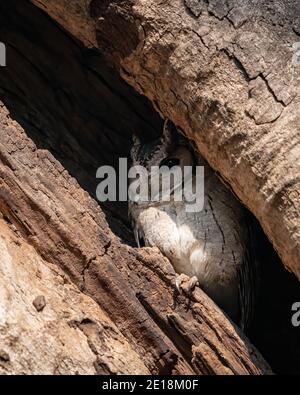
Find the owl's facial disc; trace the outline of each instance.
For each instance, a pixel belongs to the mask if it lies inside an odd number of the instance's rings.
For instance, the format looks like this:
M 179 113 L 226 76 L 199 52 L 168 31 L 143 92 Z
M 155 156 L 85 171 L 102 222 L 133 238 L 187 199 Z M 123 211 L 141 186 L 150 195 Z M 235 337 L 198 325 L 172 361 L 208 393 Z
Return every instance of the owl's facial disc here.
M 175 166 L 180 166 L 180 159 L 175 157 L 169 157 L 167 158 L 162 160 L 159 166 L 160 167 L 165 166 L 169 168 L 170 169 Z
M 192 154 L 188 148 L 181 146 L 180 146 L 171 153 L 161 161 L 159 165 L 160 167 L 165 166 L 169 168 L 170 169 L 175 166 L 180 166 L 183 171 L 184 166 L 193 166 L 194 164 L 194 159 Z

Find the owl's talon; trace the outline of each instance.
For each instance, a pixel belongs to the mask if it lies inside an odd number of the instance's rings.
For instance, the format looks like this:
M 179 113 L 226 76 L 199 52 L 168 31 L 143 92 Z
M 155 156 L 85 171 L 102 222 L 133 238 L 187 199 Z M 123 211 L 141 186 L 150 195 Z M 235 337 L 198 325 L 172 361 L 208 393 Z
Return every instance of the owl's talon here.
M 178 274 L 175 281 L 176 289 L 180 294 L 183 291 L 190 296 L 194 290 L 197 285 L 199 285 L 198 279 L 196 276 L 190 277 L 184 274 L 180 274 L 179 276 Z
M 188 293 L 191 294 L 194 290 L 196 286 L 199 286 L 199 282 L 197 277 L 195 276 L 194 276 L 190 278 L 188 282 L 187 289 L 188 287 Z
M 179 294 L 182 292 L 181 285 L 181 284 L 183 280 L 183 276 L 186 276 L 181 274 L 180 275 L 176 275 L 175 283 L 176 289 Z

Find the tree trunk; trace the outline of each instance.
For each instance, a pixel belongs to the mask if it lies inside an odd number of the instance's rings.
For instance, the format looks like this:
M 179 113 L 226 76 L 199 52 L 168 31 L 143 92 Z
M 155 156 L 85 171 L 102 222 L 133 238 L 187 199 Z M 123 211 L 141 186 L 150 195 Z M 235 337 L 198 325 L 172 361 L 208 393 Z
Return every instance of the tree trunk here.
M 115 204 L 99 206 L 95 199 L 95 170 L 102 164 L 117 164 L 117 157 L 128 155 L 131 133 L 139 129 L 144 136 L 156 135 L 162 123 L 147 101 L 141 98 L 104 65 L 101 57 L 70 38 L 29 2 L 13 1 L 1 7 L 0 40 L 7 45 L 8 67 L 1 69 L 0 88 L 2 104 L 0 114 L 0 212 L 1 290 L 0 353 L 0 370 L 4 373 L 59 373 L 244 374 L 270 374 L 271 370 L 260 354 L 244 335 L 199 288 L 190 297 L 174 293 L 175 274 L 171 265 L 156 249 L 136 249 L 131 247 L 132 236 L 126 219 L 126 206 Z M 287 266 L 299 277 L 299 157 L 297 127 L 299 119 L 296 109 L 299 102 L 299 70 L 291 65 L 284 73 L 284 82 L 280 72 L 292 57 L 287 45 L 297 38 L 297 26 L 290 22 L 284 27 L 275 20 L 271 31 L 272 13 L 259 7 L 251 8 L 243 4 L 227 9 L 221 2 L 173 1 L 90 1 L 41 0 L 32 2 L 42 8 L 87 47 L 98 47 L 105 56 L 138 91 L 146 95 L 163 115 L 170 118 L 192 138 L 201 152 L 257 217 Z M 292 3 L 282 3 L 282 18 L 292 18 Z M 279 34 L 283 37 L 282 47 L 271 50 Z M 254 20 L 259 24 L 254 32 L 249 27 Z M 50 340 L 53 347 L 45 352 Z
M 64 0 L 34 1 L 86 45 L 97 46 L 120 71 L 123 78 L 152 101 L 163 116 L 169 118 L 182 128 L 188 137 L 194 140 L 200 152 L 228 183 L 244 204 L 255 214 L 287 267 L 300 278 L 300 192 L 299 168 L 300 164 L 300 116 L 299 112 L 300 70 L 292 50 L 293 43 L 300 41 L 300 8 L 297 0 L 278 0 L 266 3 L 257 0 L 239 1 L 176 0 L 160 2 L 155 0 L 89 1 L 78 0 L 69 8 Z M 81 25 L 75 22 L 79 19 L 90 27 L 82 30 Z

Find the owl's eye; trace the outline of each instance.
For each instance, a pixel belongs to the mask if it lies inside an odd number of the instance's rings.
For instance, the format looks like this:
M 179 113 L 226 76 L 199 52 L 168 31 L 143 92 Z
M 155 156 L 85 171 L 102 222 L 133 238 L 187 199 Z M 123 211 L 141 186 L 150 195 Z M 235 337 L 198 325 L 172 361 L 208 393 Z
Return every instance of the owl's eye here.
M 160 167 L 165 166 L 166 166 L 170 169 L 175 166 L 178 166 L 180 164 L 180 160 L 177 158 L 169 158 L 162 160 L 162 162 L 160 163 Z

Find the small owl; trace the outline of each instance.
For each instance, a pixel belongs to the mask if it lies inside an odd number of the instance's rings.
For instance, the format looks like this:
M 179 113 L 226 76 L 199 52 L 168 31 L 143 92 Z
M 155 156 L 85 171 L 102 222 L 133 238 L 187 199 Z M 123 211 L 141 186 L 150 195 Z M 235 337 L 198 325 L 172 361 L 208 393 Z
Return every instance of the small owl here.
M 131 157 L 133 166 L 139 165 L 144 167 L 150 172 L 153 166 L 172 168 L 177 165 L 183 170 L 185 166 L 204 166 L 204 206 L 202 210 L 194 212 L 187 211 L 184 197 L 180 202 L 173 199 L 172 192 L 169 200 L 147 201 L 129 201 L 129 215 L 132 221 L 135 238 L 138 246 L 156 246 L 169 259 L 178 275 L 179 285 L 181 273 L 191 277 L 191 288 L 197 282 L 204 291 L 243 329 L 247 328 L 252 316 L 256 290 L 257 268 L 253 253 L 253 239 L 250 224 L 246 211 L 200 155 L 196 155 L 190 145 L 177 131 L 174 126 L 167 120 L 161 138 L 146 144 L 142 144 L 136 139 L 131 151 Z

